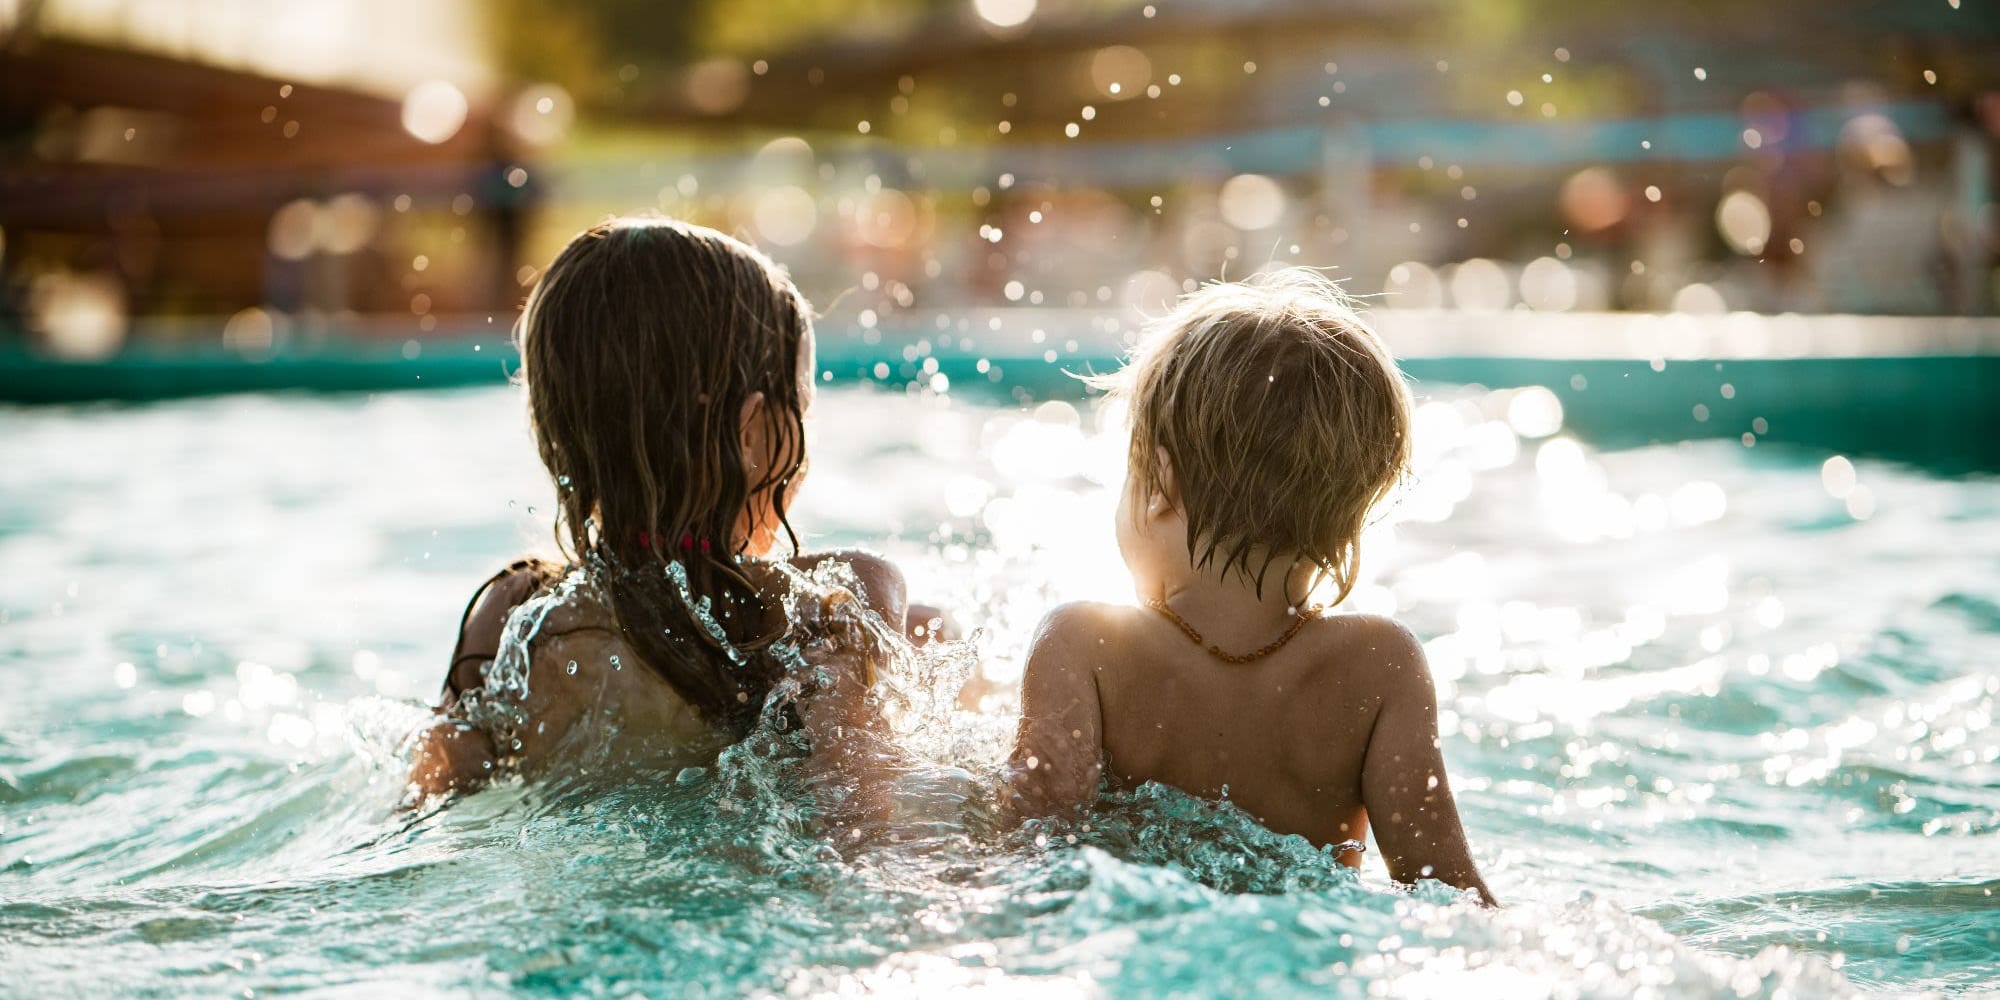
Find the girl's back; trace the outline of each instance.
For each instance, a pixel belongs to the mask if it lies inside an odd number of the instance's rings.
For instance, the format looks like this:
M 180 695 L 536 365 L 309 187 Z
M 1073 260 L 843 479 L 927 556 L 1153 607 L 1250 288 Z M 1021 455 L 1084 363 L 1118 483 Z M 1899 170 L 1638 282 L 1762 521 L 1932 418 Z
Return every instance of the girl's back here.
M 476 598 L 463 623 L 442 699 L 444 713 L 462 720 L 462 725 L 433 728 L 419 745 L 413 780 L 424 795 L 471 785 L 502 768 L 533 777 L 557 767 L 587 769 L 593 760 L 616 760 L 620 769 L 666 770 L 709 763 L 728 740 L 655 672 L 647 669 L 621 633 L 612 612 L 588 584 L 546 564 L 523 561 L 496 577 Z

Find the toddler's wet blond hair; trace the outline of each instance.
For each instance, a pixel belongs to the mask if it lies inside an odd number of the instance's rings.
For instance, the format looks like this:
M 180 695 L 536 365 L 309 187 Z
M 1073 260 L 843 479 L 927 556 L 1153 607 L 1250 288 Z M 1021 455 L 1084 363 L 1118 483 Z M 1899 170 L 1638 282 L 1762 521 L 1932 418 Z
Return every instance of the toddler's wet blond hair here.
M 1198 567 L 1219 559 L 1224 570 L 1240 571 L 1260 589 L 1269 566 L 1303 560 L 1315 565 L 1336 587 L 1335 603 L 1346 598 L 1356 582 L 1360 535 L 1372 508 L 1397 484 L 1409 460 L 1410 400 L 1401 374 L 1380 338 L 1368 327 L 1336 284 L 1316 271 L 1292 267 L 1232 283 L 1214 283 L 1186 296 L 1156 326 L 1125 369 L 1097 382 L 1129 401 L 1132 432 L 1129 460 L 1139 499 L 1161 490 L 1164 482 L 1159 453 L 1165 451 L 1187 525 L 1189 552 Z

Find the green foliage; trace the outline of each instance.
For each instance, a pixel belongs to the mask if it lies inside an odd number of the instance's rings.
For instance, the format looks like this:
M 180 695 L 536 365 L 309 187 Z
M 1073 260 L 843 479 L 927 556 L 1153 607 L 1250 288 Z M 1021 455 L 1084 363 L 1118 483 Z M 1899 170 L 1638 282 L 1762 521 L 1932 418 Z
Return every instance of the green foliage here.
M 582 101 L 598 101 L 616 94 L 620 69 L 626 66 L 649 67 L 681 64 L 698 51 L 693 27 L 715 7 L 733 7 L 738 5 L 697 3 L 692 0 L 598 0 L 589 4 L 565 0 L 490 0 L 490 26 L 496 62 L 506 76 L 519 81 L 556 82 Z
M 722 0 L 706 4 L 698 18 L 698 35 L 703 52 L 738 55 L 747 58 L 771 55 L 823 36 L 899 37 L 920 25 L 925 18 L 939 10 L 964 4 L 938 0 Z

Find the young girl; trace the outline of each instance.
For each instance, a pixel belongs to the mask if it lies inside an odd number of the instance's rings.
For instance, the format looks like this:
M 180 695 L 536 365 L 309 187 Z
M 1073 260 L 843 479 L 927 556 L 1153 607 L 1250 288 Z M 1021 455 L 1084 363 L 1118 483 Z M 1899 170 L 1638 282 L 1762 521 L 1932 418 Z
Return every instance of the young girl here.
M 439 706 L 441 721 L 418 736 L 411 778 L 414 796 L 468 789 L 504 772 L 533 776 L 599 759 L 623 769 L 703 765 L 757 723 L 782 680 L 799 682 L 767 710 L 808 730 L 816 763 L 835 767 L 881 724 L 867 697 L 880 630 L 904 628 L 903 581 L 888 563 L 858 552 L 772 560 L 780 532 L 798 549 L 786 511 L 807 469 L 805 422 L 814 395 L 814 344 L 807 304 L 778 267 L 754 248 L 710 229 L 663 219 L 610 220 L 579 235 L 553 261 L 530 296 L 518 329 L 532 425 L 539 453 L 558 491 L 557 539 L 567 564 L 522 559 L 485 582 L 467 608 Z

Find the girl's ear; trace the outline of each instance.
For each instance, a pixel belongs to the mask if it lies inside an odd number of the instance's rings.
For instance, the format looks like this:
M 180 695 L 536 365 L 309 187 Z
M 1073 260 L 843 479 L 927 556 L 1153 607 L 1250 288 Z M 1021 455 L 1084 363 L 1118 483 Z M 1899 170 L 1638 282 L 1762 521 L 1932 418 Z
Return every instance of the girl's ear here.
M 1170 457 L 1162 446 L 1156 449 L 1156 472 L 1159 486 L 1149 497 L 1147 508 L 1149 514 L 1161 515 L 1179 508 L 1180 500 L 1176 478 Z
M 746 399 L 741 407 L 739 428 L 741 451 L 747 478 L 754 484 L 773 463 L 764 414 L 766 403 L 765 394 L 761 391 L 755 391 Z

